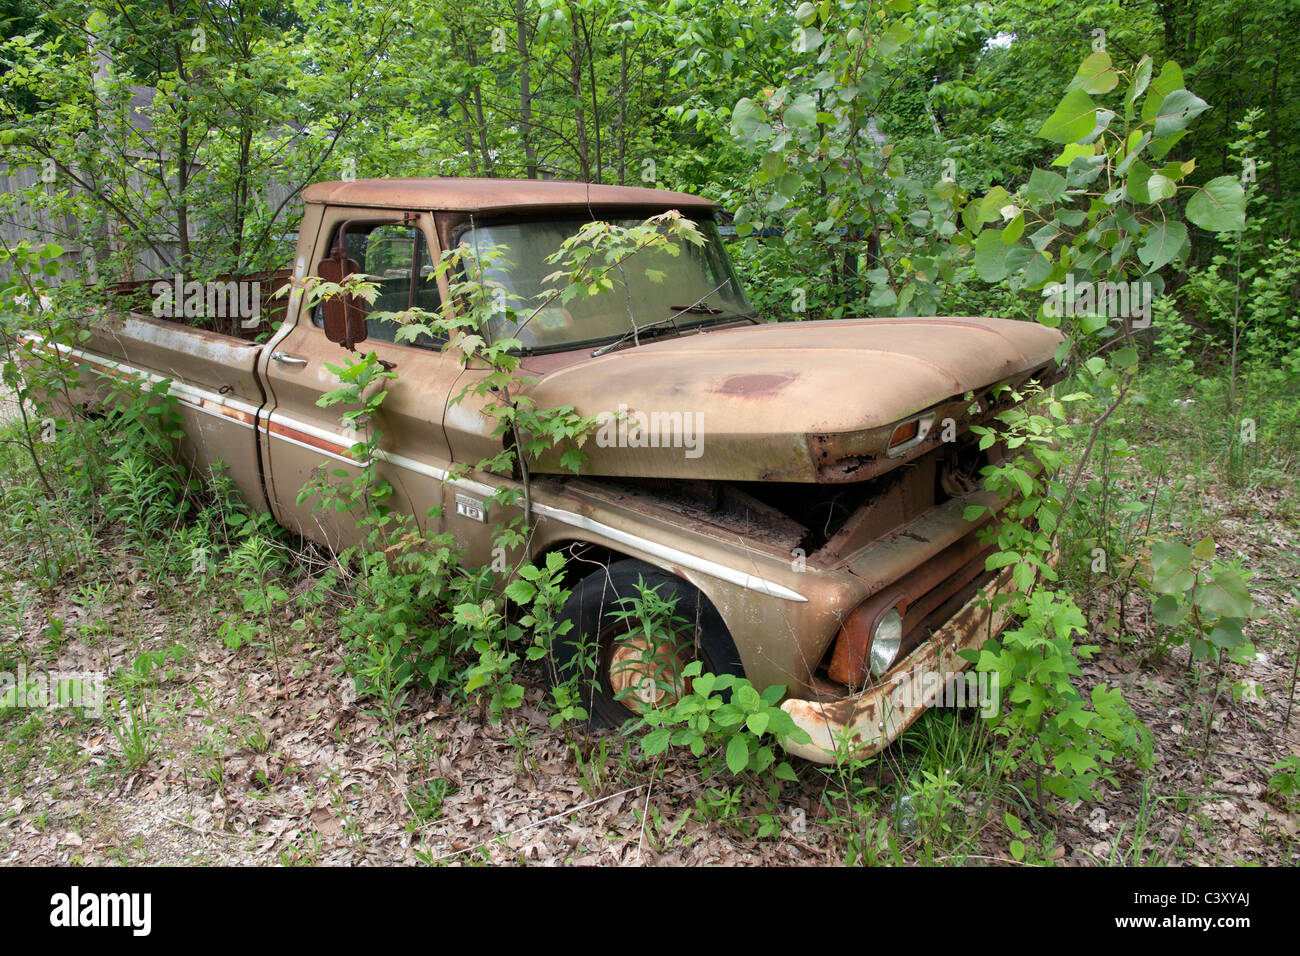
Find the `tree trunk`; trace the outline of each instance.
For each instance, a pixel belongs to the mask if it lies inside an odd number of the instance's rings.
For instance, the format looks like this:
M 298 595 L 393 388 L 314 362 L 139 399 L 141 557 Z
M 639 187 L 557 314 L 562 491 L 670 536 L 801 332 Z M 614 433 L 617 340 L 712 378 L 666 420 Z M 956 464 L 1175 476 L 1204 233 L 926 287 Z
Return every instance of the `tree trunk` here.
M 526 0 L 515 0 L 516 38 L 517 51 L 520 58 L 519 82 L 520 86 L 520 130 L 525 159 L 525 174 L 527 179 L 538 179 L 538 172 L 535 146 L 532 140 L 532 111 L 531 64 L 527 33 Z
M 177 185 L 176 208 L 178 238 L 180 250 L 178 268 L 183 273 L 189 269 L 191 253 L 189 234 L 187 192 L 189 184 L 190 149 L 189 144 L 189 92 L 183 92 L 177 97 L 179 128 L 177 156 Z M 182 44 L 173 40 L 172 48 L 179 80 L 184 84 L 189 83 L 185 65 Z M 168 0 L 168 11 L 175 24 L 177 17 L 175 0 Z
M 595 54 L 585 19 L 580 14 L 578 22 L 581 28 L 586 56 L 589 78 L 589 91 L 591 99 L 596 168 L 595 173 L 595 182 L 603 182 L 603 169 L 601 131 L 598 95 L 599 91 L 594 70 Z
M 471 87 L 471 93 L 474 105 L 478 144 L 482 157 L 486 176 L 490 177 L 494 175 L 492 158 L 487 137 L 487 126 L 483 106 L 481 86 L 477 78 L 478 58 L 475 45 L 472 38 L 467 45 L 469 65 L 474 74 Z
M 464 90 L 457 98 L 461 110 L 463 123 L 462 132 L 466 154 L 469 158 L 471 174 L 475 176 L 479 174 L 478 156 L 475 150 L 472 127 L 473 123 Z
M 618 101 L 618 139 L 617 143 L 618 181 L 620 185 L 626 185 L 626 156 L 627 136 L 626 132 L 627 116 L 628 76 L 627 47 L 627 38 L 625 33 L 621 35 L 620 58 L 620 93 Z
M 571 45 L 570 50 L 570 82 L 576 130 L 575 137 L 580 181 L 591 182 L 591 174 L 582 87 L 582 49 L 575 10 L 570 6 Z

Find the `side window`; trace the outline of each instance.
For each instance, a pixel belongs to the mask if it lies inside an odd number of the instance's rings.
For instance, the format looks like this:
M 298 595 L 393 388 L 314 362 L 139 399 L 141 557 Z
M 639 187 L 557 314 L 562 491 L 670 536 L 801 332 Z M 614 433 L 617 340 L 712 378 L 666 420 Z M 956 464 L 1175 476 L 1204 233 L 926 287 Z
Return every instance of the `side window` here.
M 360 270 L 379 286 L 378 296 L 368 308 L 369 313 L 402 312 L 413 307 L 436 313 L 441 308 L 441 300 L 434 275 L 434 267 L 422 232 L 417 227 L 393 224 L 376 226 L 367 232 L 349 231 L 346 237 L 346 256 L 356 261 Z M 402 323 L 371 317 L 367 322 L 369 339 L 394 343 Z M 398 344 L 437 348 L 441 343 L 425 334 L 414 340 L 405 340 Z M 318 305 L 312 313 L 313 324 L 323 327 L 323 309 Z

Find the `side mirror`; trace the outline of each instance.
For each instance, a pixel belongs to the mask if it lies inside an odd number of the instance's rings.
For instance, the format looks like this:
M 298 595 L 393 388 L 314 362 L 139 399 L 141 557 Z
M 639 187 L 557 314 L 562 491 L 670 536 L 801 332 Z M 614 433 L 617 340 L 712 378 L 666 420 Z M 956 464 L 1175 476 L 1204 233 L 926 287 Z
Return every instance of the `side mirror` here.
M 353 295 L 342 295 L 330 298 L 322 302 L 324 332 L 328 340 L 350 350 L 367 339 L 366 304 L 361 297 Z M 359 271 L 358 263 L 354 259 L 347 258 L 341 244 L 335 247 L 331 256 L 321 261 L 317 268 L 317 275 L 326 282 L 340 283 L 348 276 Z

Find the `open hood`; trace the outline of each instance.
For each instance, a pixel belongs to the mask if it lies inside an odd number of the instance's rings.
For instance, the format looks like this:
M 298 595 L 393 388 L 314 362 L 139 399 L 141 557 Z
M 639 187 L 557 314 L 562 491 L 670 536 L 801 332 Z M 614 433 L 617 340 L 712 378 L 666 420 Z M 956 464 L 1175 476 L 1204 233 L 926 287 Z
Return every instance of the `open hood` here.
M 744 326 L 657 339 L 643 345 L 550 368 L 524 367 L 540 378 L 528 391 L 541 408 L 571 404 L 580 415 L 602 417 L 601 426 L 583 445 L 583 475 L 740 481 L 843 482 L 872 478 L 933 447 L 942 437 L 938 425 L 951 417 L 960 432 L 989 414 L 988 386 L 1049 374 L 1061 333 L 1031 322 L 986 318 L 907 318 L 840 320 Z M 559 461 L 573 445 L 567 441 L 529 464 L 533 472 L 570 473 Z M 911 446 L 898 448 L 895 425 L 926 412 Z

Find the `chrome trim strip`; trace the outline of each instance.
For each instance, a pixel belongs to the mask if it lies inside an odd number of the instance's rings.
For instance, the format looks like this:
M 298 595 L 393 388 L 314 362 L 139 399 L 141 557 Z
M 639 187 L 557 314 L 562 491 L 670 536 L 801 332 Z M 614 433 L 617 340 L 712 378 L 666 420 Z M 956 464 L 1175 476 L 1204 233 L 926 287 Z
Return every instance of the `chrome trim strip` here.
M 590 518 L 549 505 L 534 503 L 533 511 L 566 525 L 584 530 L 679 566 L 704 573 L 755 592 L 799 603 L 806 603 L 808 599 L 801 594 L 780 584 L 618 529 Z M 495 493 L 493 487 L 471 479 L 451 479 L 447 471 L 400 454 L 381 450 L 378 456 L 392 464 L 485 498 Z M 168 391 L 180 397 L 187 394 L 199 402 L 194 408 L 227 419 L 218 412 L 203 408 L 201 401 L 206 400 L 258 416 L 260 409 L 238 400 L 173 380 Z M 360 437 L 329 431 L 287 416 L 277 410 L 270 413 L 267 419 L 320 439 L 349 449 Z M 164 380 L 165 376 L 73 348 L 55 345 L 80 358 L 121 371 L 143 376 L 155 382 Z M 268 430 L 269 437 L 289 442 L 351 465 L 365 464 L 329 452 Z

